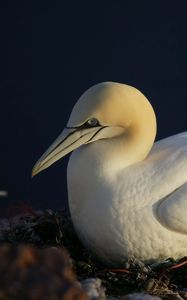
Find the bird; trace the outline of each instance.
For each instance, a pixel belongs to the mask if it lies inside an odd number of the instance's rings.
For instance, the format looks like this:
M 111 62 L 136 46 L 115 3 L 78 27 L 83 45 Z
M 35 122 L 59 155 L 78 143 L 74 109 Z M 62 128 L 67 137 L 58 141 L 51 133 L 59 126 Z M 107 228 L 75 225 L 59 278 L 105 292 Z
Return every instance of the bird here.
M 156 118 L 153 107 L 143 93 L 134 87 L 122 83 L 112 82 L 101 82 L 91 87 L 82 94 L 74 106 L 67 124 L 60 135 L 36 163 L 32 171 L 33 176 L 45 169 L 72 151 L 67 168 L 68 200 L 72 221 L 76 232 L 83 245 L 98 259 L 105 265 L 120 266 L 131 256 L 146 262 L 158 261 L 169 257 L 178 258 L 187 255 L 187 132 L 180 133 L 160 140 L 155 141 L 157 126 Z

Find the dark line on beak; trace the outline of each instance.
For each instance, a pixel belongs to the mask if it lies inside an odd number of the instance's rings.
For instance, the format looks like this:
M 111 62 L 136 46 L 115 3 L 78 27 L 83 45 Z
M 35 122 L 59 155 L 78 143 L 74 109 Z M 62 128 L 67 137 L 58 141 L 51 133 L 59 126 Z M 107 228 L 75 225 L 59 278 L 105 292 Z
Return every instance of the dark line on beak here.
M 49 155 L 63 142 L 70 136 L 75 133 L 75 132 L 85 128 L 84 124 L 81 124 L 83 125 L 72 127 L 70 127 L 66 126 L 65 129 L 74 129 L 74 131 L 70 132 L 64 139 L 57 144 L 53 150 L 50 150 L 52 151 L 47 154 Z
M 96 133 L 95 131 L 94 135 L 87 141 L 87 143 L 91 141 L 101 130 L 109 126 L 104 126 L 100 128 L 99 129 Z
M 83 126 L 82 125 L 81 126 L 77 126 L 71 127 L 67 126 L 64 128 L 69 129 L 79 129 Z
M 66 141 L 66 139 L 70 138 L 68 137 L 75 133 L 78 129 L 77 127 L 77 129 L 69 133 L 63 140 L 59 141 L 59 143 L 47 154 L 49 155 L 55 150 L 56 150 L 61 143 L 65 141 Z M 70 128 L 66 127 L 64 127 L 68 129 Z
M 59 145 L 64 142 L 67 138 L 80 129 L 79 126 L 78 128 L 70 133 L 61 141 L 57 144 L 53 150 L 52 149 L 50 153 L 47 154 L 49 155 L 56 150 Z M 93 135 L 86 143 L 90 142 L 101 130 L 109 126 L 102 126 L 104 127 L 100 127 L 97 132 L 96 131 Z M 87 133 L 76 140 L 67 146 L 63 149 L 64 150 L 69 147 L 73 145 L 75 143 L 80 139 L 81 140 L 84 136 L 85 138 L 85 135 L 89 134 L 89 132 Z M 45 166 L 45 164 L 52 158 L 49 158 L 44 164 L 43 166 Z M 61 150 L 59 151 L 54 155 L 58 155 L 61 151 Z
M 65 137 L 67 138 L 63 138 L 65 139 L 61 141 L 48 155 L 49 155 L 56 150 L 59 145 L 65 141 L 68 137 L 74 133 L 75 133 L 76 130 L 72 132 L 67 136 Z M 86 137 L 84 136 L 90 133 L 86 133 L 86 134 L 82 136 L 70 144 L 66 146 L 63 150 L 64 150 L 71 146 L 79 140 L 80 140 L 84 137 Z M 46 161 L 45 162 L 42 166 L 46 166 L 44 165 L 52 158 L 50 158 Z M 61 151 L 60 149 L 55 155 L 58 155 Z

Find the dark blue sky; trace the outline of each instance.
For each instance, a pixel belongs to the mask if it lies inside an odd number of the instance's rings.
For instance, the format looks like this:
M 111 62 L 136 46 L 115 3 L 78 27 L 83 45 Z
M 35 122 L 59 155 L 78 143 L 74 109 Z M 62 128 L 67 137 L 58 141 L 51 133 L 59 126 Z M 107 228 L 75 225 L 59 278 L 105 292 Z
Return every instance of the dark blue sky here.
M 7 203 L 14 201 L 27 201 L 39 208 L 43 207 L 59 208 L 67 201 L 66 188 L 66 172 L 67 158 L 62 160 L 52 167 L 31 180 L 30 175 L 33 165 L 47 147 L 61 131 L 67 120 L 72 107 L 81 93 L 93 84 L 104 81 L 114 81 L 126 83 L 137 87 L 149 98 L 155 109 L 158 121 L 158 132 L 157 139 L 183 131 L 187 130 L 187 24 L 185 1 L 143 1 L 109 0 L 105 1 L 24 1 L 1 2 L 1 39 L 0 126 L 1 149 L 0 154 L 0 188 L 9 190 L 9 199 Z

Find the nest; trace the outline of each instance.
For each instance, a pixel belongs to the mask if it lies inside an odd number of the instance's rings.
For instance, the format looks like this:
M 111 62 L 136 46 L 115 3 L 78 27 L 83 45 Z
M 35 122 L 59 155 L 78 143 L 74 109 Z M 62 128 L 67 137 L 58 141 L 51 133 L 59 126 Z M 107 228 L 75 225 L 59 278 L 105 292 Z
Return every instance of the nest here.
M 73 269 L 73 273 L 76 273 L 79 281 L 92 277 L 101 279 L 103 287 L 105 287 L 107 296 L 118 297 L 126 294 L 130 292 L 143 292 L 152 295 L 158 296 L 162 299 L 187 299 L 187 269 L 186 258 L 175 260 L 171 258 L 159 263 L 147 265 L 135 258 L 131 258 L 125 263 L 123 268 L 115 270 L 107 268 L 93 258 L 81 244 L 77 237 L 72 225 L 69 215 L 65 212 L 55 212 L 48 210 L 44 212 L 30 212 L 24 215 L 0 220 L 0 239 L 1 243 L 0 252 L 4 246 L 18 249 L 20 244 L 30 245 L 32 255 L 39 264 L 43 261 L 43 269 L 46 267 L 45 274 L 58 274 L 58 270 L 54 268 L 49 270 L 47 262 L 48 258 L 53 261 L 53 255 L 49 252 L 44 252 L 53 249 L 58 249 L 58 255 L 62 255 L 64 260 L 70 262 L 69 268 Z M 19 249 L 13 252 L 15 256 L 15 262 L 18 258 Z M 54 262 L 55 265 L 64 266 L 59 257 L 59 262 Z M 78 290 L 77 292 L 81 298 L 86 296 Z M 12 298 L 2 298 L 0 293 L 0 299 L 17 299 L 16 297 Z M 64 252 L 64 251 L 69 253 L 70 260 Z M 13 269 L 9 268 L 9 273 L 13 273 Z M 7 280 L 7 282 L 12 280 L 10 275 Z M 33 299 L 28 297 L 18 299 Z M 41 256 L 37 251 L 42 251 Z M 180 263 L 181 267 L 176 268 Z M 42 261 L 42 255 L 45 257 Z M 52 299 L 61 299 L 55 297 Z M 3 260 L 2 254 L 0 259 Z

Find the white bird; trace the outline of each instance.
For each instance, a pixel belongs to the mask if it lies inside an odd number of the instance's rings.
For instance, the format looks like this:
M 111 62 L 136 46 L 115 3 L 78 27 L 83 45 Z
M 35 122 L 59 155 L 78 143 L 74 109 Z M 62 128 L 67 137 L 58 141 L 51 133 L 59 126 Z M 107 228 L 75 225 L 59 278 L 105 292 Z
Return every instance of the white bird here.
M 63 132 L 44 154 L 33 168 L 33 175 L 37 174 L 71 151 L 75 150 L 71 155 L 68 166 L 68 194 L 71 217 L 76 231 L 81 241 L 89 250 L 106 264 L 120 266 L 129 257 L 133 256 L 146 262 L 171 257 L 176 258 L 187 255 L 187 132 L 172 136 L 154 143 L 156 132 L 156 119 L 152 106 L 143 94 L 136 89 L 128 85 L 110 82 L 104 82 L 96 85 L 87 90 L 80 98 L 74 107 L 67 125 Z

